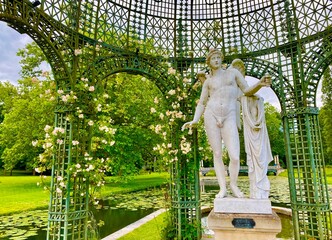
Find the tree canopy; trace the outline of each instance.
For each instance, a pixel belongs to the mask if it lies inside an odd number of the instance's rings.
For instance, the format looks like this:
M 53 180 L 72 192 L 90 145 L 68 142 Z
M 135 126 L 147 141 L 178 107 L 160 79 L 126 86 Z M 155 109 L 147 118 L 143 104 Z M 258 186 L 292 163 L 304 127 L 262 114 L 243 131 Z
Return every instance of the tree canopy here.
M 103 102 L 103 109 L 97 112 L 98 117 L 105 128 L 98 126 L 94 128 L 93 138 L 98 139 L 106 129 L 114 129 L 114 139 L 102 149 L 98 149 L 97 154 L 101 157 L 109 159 L 107 163 L 109 173 L 125 176 L 137 173 L 142 169 L 165 170 L 165 165 L 161 163 L 161 155 L 152 148 L 164 139 L 150 127 L 158 121 L 167 121 L 151 114 L 152 109 L 162 109 L 164 103 L 163 98 L 157 87 L 148 79 L 139 75 L 135 75 L 124 73 L 119 73 L 109 76 L 105 81 L 104 91 L 96 95 L 99 102 Z M 40 66 L 45 60 L 44 55 L 35 43 L 27 44 L 26 49 L 20 49 L 18 55 L 22 57 L 21 62 L 22 66 L 21 77 L 17 86 L 7 83 L 0 83 L 1 118 L 3 122 L 0 127 L 0 146 L 3 151 L 1 156 L 3 168 L 9 171 L 16 167 L 31 169 L 38 167 L 39 156 L 44 150 L 42 146 L 36 147 L 38 140 L 43 139 L 45 134 L 45 126 L 54 126 L 54 112 L 57 96 L 56 86 L 51 74 L 42 70 Z
M 322 80 L 322 96 L 323 106 L 320 111 L 319 116 L 320 123 L 324 150 L 324 157 L 327 164 L 332 164 L 332 130 L 331 132 L 332 126 L 332 120 L 331 122 L 332 116 L 332 86 L 331 65 L 324 73 Z

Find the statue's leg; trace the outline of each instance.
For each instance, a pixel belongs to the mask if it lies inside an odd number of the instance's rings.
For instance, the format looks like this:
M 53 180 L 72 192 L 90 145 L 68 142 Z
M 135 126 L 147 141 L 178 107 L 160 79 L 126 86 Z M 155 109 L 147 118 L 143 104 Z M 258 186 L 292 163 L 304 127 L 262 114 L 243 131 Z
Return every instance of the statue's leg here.
M 209 115 L 208 112 L 205 112 L 204 119 L 206 133 L 211 147 L 213 152 L 213 155 L 214 167 L 220 189 L 220 191 L 216 196 L 216 197 L 221 198 L 225 197 L 227 193 L 226 184 L 226 175 L 225 168 L 224 164 L 222 160 L 222 141 L 220 129 L 217 125 L 217 122 L 213 115 Z
M 237 130 L 236 120 L 235 116 L 229 118 L 224 121 L 224 125 L 221 131 L 222 132 L 222 136 L 230 158 L 229 169 L 230 183 L 230 187 L 232 192 L 234 196 L 240 198 L 244 197 L 244 195 L 240 190 L 238 187 L 237 183 L 240 166 L 240 147 L 238 129 Z
M 227 195 L 226 180 L 226 176 L 225 167 L 223 162 L 220 156 L 221 156 L 222 155 L 222 151 L 220 151 L 220 155 L 219 156 L 219 152 L 215 153 L 214 154 L 214 166 L 218 182 L 220 187 L 220 192 L 215 196 L 218 198 L 222 198 L 226 196 Z

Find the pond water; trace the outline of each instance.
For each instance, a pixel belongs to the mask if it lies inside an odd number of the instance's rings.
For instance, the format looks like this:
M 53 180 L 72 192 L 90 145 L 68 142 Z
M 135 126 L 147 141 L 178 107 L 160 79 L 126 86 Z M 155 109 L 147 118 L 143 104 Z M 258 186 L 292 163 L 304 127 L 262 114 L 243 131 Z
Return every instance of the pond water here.
M 98 224 L 100 220 L 104 222 L 104 225 L 98 228 L 100 239 L 153 212 L 161 208 L 165 208 L 165 200 L 164 198 L 166 190 L 159 188 L 154 188 L 129 194 L 118 194 L 110 196 L 105 200 L 100 202 L 96 209 L 91 210 Z M 46 238 L 47 216 L 47 210 L 38 210 L 30 212 L 17 214 L 9 216 L 0 216 L 0 239 L 3 240 L 43 240 Z M 278 206 L 289 207 L 289 202 L 288 182 L 287 178 L 283 178 L 271 177 L 271 193 L 270 197 L 274 206 Z M 214 198 L 218 190 L 218 186 L 205 186 L 205 190 L 202 194 L 202 206 L 207 206 L 212 207 Z M 284 231 L 288 233 L 283 235 L 282 239 L 291 239 L 287 235 L 292 228 L 290 220 L 286 218 L 282 220 Z M 248 195 L 248 177 L 241 177 L 239 181 L 239 187 Z
M 107 207 L 103 209 L 94 210 L 94 216 L 97 222 L 100 220 L 104 222 L 103 226 L 99 227 L 99 234 L 100 238 L 103 238 L 111 234 L 140 219 L 155 211 L 155 209 L 142 209 L 132 210 L 125 208 L 107 208 Z
M 269 199 L 271 200 L 273 206 L 277 206 L 290 208 L 290 199 L 289 194 L 288 179 L 284 177 L 269 176 L 271 184 Z M 202 191 L 201 195 L 202 201 L 202 206 L 213 207 L 213 200 L 215 196 L 219 191 L 219 187 L 216 178 L 207 178 L 203 181 L 201 189 Z M 241 190 L 245 195 L 247 197 L 249 197 L 249 180 L 247 176 L 241 176 L 238 181 L 238 185 Z M 229 185 L 229 181 L 227 184 Z
M 45 240 L 47 232 L 47 210 L 42 211 L 31 211 L 28 215 L 22 214 L 17 215 L 13 215 L 10 217 L 0 217 L 3 220 L 0 220 L 1 227 L 0 228 L 0 240 Z M 93 209 L 94 217 L 97 221 L 102 220 L 104 223 L 104 225 L 98 228 L 100 238 L 106 237 L 106 236 L 121 229 L 129 224 L 134 222 L 155 211 L 154 209 L 144 209 L 130 210 L 125 208 L 111 209 L 110 207 L 106 207 L 103 209 Z
M 117 194 L 113 196 L 109 196 L 106 200 L 100 201 L 98 206 L 91 208 L 92 215 L 97 224 L 102 220 L 103 224 L 97 228 L 100 238 L 106 237 L 110 234 L 115 232 L 132 223 L 165 206 L 163 198 L 164 190 L 160 188 L 153 188 L 151 189 L 128 194 Z M 0 216 L 0 240 L 45 240 L 47 232 L 47 210 L 37 210 L 6 216 Z

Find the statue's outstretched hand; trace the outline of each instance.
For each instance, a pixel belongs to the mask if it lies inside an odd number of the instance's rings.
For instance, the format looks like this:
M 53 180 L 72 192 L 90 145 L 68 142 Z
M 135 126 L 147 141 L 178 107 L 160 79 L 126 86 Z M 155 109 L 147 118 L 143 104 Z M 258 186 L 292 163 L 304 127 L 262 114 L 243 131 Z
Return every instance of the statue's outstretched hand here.
M 262 85 L 266 87 L 270 87 L 272 83 L 272 79 L 270 75 L 268 74 L 266 74 L 266 75 L 262 77 L 260 81 Z
M 191 121 L 186 123 L 182 126 L 181 130 L 184 131 L 184 129 L 191 127 L 192 127 L 198 123 L 194 121 Z

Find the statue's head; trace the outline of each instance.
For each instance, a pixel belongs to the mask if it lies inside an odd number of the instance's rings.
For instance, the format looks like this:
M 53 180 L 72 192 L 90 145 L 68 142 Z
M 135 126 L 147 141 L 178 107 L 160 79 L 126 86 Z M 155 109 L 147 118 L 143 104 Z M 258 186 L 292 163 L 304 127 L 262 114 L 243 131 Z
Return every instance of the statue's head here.
M 240 71 L 243 76 L 245 76 L 245 67 L 244 62 L 240 59 L 234 59 L 231 64 L 232 67 L 238 69 L 236 70 Z
M 222 61 L 224 60 L 224 56 L 221 51 L 220 51 L 217 49 L 212 48 L 212 49 L 209 50 L 209 52 L 206 57 L 206 63 L 210 68 L 210 60 L 212 56 L 216 54 L 219 55 Z

